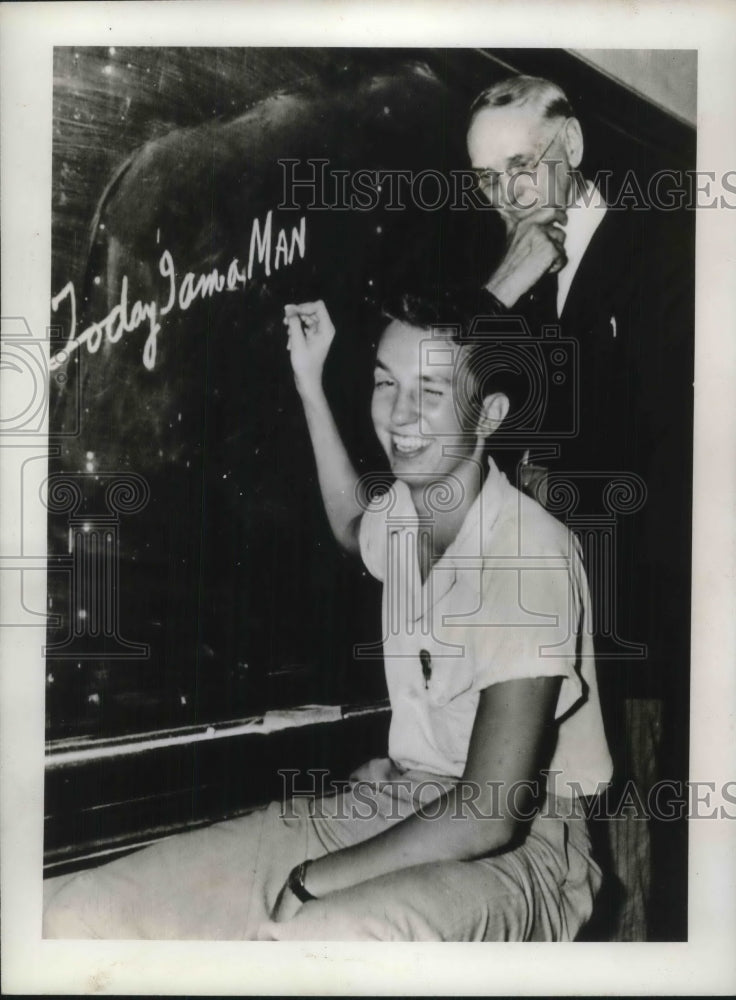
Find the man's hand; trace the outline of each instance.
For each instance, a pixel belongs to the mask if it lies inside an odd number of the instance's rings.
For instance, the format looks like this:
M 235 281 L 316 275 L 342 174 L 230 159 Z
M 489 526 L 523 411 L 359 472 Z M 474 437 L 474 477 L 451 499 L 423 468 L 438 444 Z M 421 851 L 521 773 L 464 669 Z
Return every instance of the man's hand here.
M 504 256 L 496 270 L 487 283 L 486 288 L 508 308 L 512 307 L 524 293 L 530 290 L 545 273 L 557 273 L 567 262 L 564 250 L 565 231 L 560 227 L 566 223 L 567 214 L 559 208 L 546 207 L 526 213 L 517 220 L 504 216 L 507 232 L 507 246 Z
M 312 392 L 321 390 L 324 363 L 335 333 L 335 329 L 323 301 L 286 305 L 284 322 L 288 329 L 288 339 L 287 348 L 290 352 L 297 389 L 302 397 L 309 396 Z

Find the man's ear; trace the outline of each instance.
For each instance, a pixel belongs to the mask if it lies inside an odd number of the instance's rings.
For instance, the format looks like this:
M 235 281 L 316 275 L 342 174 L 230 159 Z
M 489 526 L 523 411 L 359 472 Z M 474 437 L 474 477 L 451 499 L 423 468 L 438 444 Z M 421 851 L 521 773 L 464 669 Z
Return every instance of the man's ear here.
M 572 169 L 576 169 L 580 164 L 582 160 L 584 148 L 584 143 L 582 131 L 580 124 L 577 118 L 571 117 L 567 122 L 563 134 L 563 138 L 567 154 L 569 164 Z
M 509 399 L 503 392 L 497 392 L 484 397 L 481 407 L 481 411 L 478 423 L 478 434 L 482 437 L 488 437 L 498 429 L 507 415 L 510 404 Z

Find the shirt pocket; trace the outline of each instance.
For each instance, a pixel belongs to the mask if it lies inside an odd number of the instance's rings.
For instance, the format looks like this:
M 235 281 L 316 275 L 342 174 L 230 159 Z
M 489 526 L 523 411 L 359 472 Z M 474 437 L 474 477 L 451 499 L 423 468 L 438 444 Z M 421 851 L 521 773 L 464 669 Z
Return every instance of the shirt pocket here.
M 474 672 L 468 649 L 463 656 L 437 652 L 431 654 L 430 675 L 425 680 L 428 700 L 433 706 L 440 707 L 444 706 L 468 691 L 473 687 Z
M 458 575 L 455 583 L 433 608 L 432 623 L 432 644 L 425 647 L 431 656 L 431 673 L 427 683 L 428 699 L 433 706 L 440 707 L 448 704 L 474 687 L 475 665 L 472 617 L 477 613 L 479 606 L 478 583 L 479 573 Z

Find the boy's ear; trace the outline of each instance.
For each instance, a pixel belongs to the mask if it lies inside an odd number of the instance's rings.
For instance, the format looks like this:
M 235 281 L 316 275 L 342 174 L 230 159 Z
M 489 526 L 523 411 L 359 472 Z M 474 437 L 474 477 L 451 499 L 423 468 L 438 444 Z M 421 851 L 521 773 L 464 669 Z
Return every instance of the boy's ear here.
M 484 438 L 490 436 L 500 427 L 508 412 L 510 404 L 508 396 L 501 392 L 497 392 L 484 397 L 481 407 L 481 411 L 478 423 L 478 434 Z

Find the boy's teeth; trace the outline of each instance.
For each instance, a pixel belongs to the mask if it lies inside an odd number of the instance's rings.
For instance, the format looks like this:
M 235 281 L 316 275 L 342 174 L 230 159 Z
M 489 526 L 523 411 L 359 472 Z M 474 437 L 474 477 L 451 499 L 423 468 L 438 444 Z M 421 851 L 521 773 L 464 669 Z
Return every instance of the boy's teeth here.
M 407 452 L 413 452 L 424 446 L 425 442 L 423 438 L 419 437 L 401 436 L 394 436 L 393 441 L 397 450 Z

